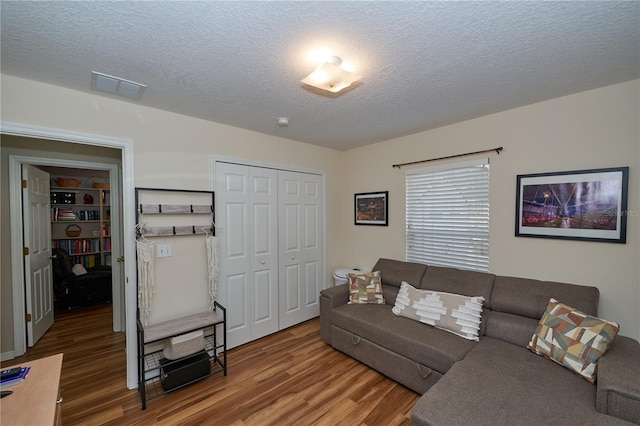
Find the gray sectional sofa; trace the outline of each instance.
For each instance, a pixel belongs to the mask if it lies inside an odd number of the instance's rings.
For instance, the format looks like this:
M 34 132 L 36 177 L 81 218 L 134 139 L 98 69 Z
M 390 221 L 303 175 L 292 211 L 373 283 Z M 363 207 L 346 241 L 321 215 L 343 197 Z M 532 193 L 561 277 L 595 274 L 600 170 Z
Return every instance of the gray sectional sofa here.
M 320 301 L 321 338 L 328 344 L 422 395 L 411 412 L 412 425 L 541 425 L 550 424 L 587 425 L 640 424 L 640 344 L 635 340 L 618 334 L 598 364 L 596 384 L 592 384 L 568 369 L 530 351 L 527 346 L 551 297 L 590 315 L 597 315 L 599 291 L 593 287 L 525 279 L 384 259 L 379 259 L 371 271 L 381 271 L 385 304 L 348 304 L 348 285 L 340 285 L 322 290 Z M 421 289 L 485 297 L 478 342 L 464 339 L 456 335 L 407 318 L 395 315 L 392 311 L 402 281 Z

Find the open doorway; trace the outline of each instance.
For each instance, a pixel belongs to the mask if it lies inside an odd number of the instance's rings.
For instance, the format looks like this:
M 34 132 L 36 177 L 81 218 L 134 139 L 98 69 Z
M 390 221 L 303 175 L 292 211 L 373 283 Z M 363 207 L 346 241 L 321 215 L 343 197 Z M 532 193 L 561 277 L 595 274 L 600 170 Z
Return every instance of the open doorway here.
M 112 235 L 112 222 L 118 222 L 119 229 L 120 216 L 115 214 L 112 219 L 112 204 L 118 211 L 122 200 L 112 200 L 110 184 L 111 178 L 109 169 L 87 169 L 51 166 L 39 166 L 38 169 L 47 173 L 50 185 L 49 198 L 50 209 L 49 226 L 52 271 L 51 275 L 54 304 L 54 320 L 69 310 L 83 309 L 99 305 L 118 305 L 112 311 L 112 329 L 116 332 L 123 331 L 120 317 L 117 313 L 123 311 L 121 293 L 122 285 L 119 274 L 113 274 L 113 245 L 120 245 L 121 234 Z
M 2 247 L 6 255 L 1 257 L 2 267 L 2 359 L 8 359 L 25 354 L 24 303 L 21 284 L 24 273 L 22 265 L 22 228 L 21 205 L 8 201 L 20 199 L 20 189 L 10 185 L 9 181 L 20 181 L 20 169 L 23 164 L 36 164 L 50 166 L 68 166 L 85 169 L 110 169 L 110 186 L 118 193 L 111 196 L 121 200 L 120 210 L 121 222 L 118 231 L 112 226 L 112 232 L 122 237 L 120 252 L 112 254 L 113 264 L 117 258 L 132 260 L 121 264 L 120 294 L 116 296 L 121 308 L 119 314 L 121 330 L 126 330 L 127 372 L 127 387 L 135 388 L 137 375 L 135 345 L 135 245 L 123 237 L 123 229 L 132 228 L 135 222 L 133 192 L 133 141 L 21 124 L 2 122 L 2 128 L 2 175 L 2 230 L 3 234 Z M 116 161 L 95 167 L 77 156 L 95 148 L 110 151 L 118 157 Z M 29 145 L 37 142 L 49 145 L 35 156 Z M 94 151 L 94 162 L 104 161 L 104 157 Z
M 51 177 L 47 182 L 53 202 L 50 207 L 47 201 L 47 223 L 39 225 L 47 227 L 47 257 L 54 257 L 56 248 L 63 248 L 73 263 L 71 266 L 84 269 L 107 266 L 110 270 L 107 283 L 97 283 L 93 274 L 92 287 L 108 285 L 107 291 L 113 303 L 113 331 L 124 331 L 124 276 L 119 259 L 123 261 L 122 234 L 122 192 L 119 176 L 121 168 L 120 151 L 106 148 L 68 146 L 68 143 L 10 136 L 3 136 L 2 147 L 4 152 L 9 151 L 9 163 L 24 174 L 25 166 L 40 171 Z M 12 270 L 24 268 L 22 294 L 17 287 L 13 293 L 14 311 L 23 299 L 26 310 L 26 327 L 29 346 L 35 344 L 31 322 L 37 319 L 31 314 L 29 292 L 36 293 L 36 288 L 31 285 L 30 272 L 27 268 L 29 256 L 24 256 L 24 265 L 18 265 L 19 259 L 12 259 Z M 77 308 L 91 303 L 91 299 L 105 292 L 93 292 L 88 286 L 65 283 L 67 287 L 61 303 L 67 308 Z M 26 238 L 33 225 L 26 211 L 27 207 L 23 206 L 21 215 L 11 217 L 11 229 L 21 228 L 23 237 L 22 246 L 27 247 L 33 244 L 33 239 Z M 10 192 L 20 193 L 21 185 L 23 198 L 29 191 L 17 176 L 10 175 L 9 180 Z M 19 323 L 14 321 L 14 341 L 24 336 Z M 51 291 L 41 293 L 51 298 Z M 74 217 L 65 218 L 66 211 Z M 18 204 L 14 196 L 11 203 Z M 49 287 L 53 277 L 49 274 Z M 63 219 L 72 219 L 67 224 Z M 69 198 L 59 200 L 63 195 Z M 73 148 L 73 156 L 68 154 Z M 55 259 L 49 262 L 50 268 Z

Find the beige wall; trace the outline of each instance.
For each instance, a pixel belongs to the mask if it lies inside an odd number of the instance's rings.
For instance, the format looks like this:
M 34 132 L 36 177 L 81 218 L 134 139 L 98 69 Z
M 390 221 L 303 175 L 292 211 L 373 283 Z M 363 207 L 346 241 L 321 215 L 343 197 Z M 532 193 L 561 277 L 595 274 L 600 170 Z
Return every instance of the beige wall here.
M 621 334 L 640 339 L 640 182 L 639 81 L 636 80 L 531 105 L 348 151 L 345 155 L 348 163 L 364 166 L 346 168 L 345 185 L 341 188 L 343 241 L 347 265 L 367 269 L 381 256 L 403 259 L 405 255 L 404 170 L 392 169 L 393 164 L 451 155 L 503 146 L 505 150 L 499 155 L 491 154 L 490 212 L 490 269 L 492 273 L 597 286 L 600 290 L 600 316 L 621 323 Z M 514 237 L 516 175 L 532 173 L 612 167 L 630 165 L 627 244 L 618 244 Z M 353 193 L 389 190 L 390 196 L 390 227 L 353 226 Z
M 339 266 L 370 268 L 378 257 L 404 258 L 404 171 L 392 168 L 392 164 L 503 146 L 505 150 L 499 155 L 491 155 L 491 209 L 490 266 L 493 273 L 593 285 L 601 289 L 600 316 L 621 322 L 623 335 L 640 338 L 640 228 L 638 215 L 629 215 L 626 245 L 514 237 L 515 179 L 518 174 L 630 165 L 629 211 L 639 212 L 640 186 L 639 81 L 629 82 L 536 104 L 345 152 L 332 150 L 152 109 L 98 95 L 87 94 L 8 76 L 2 76 L 2 120 L 134 140 L 136 186 L 184 188 L 211 190 L 211 155 L 226 156 L 326 172 L 326 275 L 329 282 L 333 269 Z M 390 227 L 373 227 L 353 225 L 353 193 L 390 190 Z M 7 285 L 3 266 L 2 281 L 2 304 L 4 308 Z M 12 348 L 5 348 L 3 332 L 2 353 Z M 362 167 L 341 167 L 361 163 Z
M 199 190 L 212 190 L 211 157 L 215 155 L 268 163 L 298 169 L 325 172 L 326 202 L 326 277 L 329 284 L 333 270 L 340 264 L 340 236 L 338 202 L 340 196 L 342 152 L 315 146 L 149 108 L 99 95 L 88 94 L 10 76 L 2 75 L 1 86 L 1 120 L 5 121 L 133 140 L 134 150 L 135 186 L 148 187 L 185 188 Z M 7 280 L 3 266 L 2 279 L 2 306 L 10 302 L 10 274 Z M 2 354 L 12 350 L 13 336 L 5 335 L 5 321 L 3 312 Z M 11 346 L 5 346 L 5 338 L 11 342 Z M 2 233 L 3 241 L 10 236 Z

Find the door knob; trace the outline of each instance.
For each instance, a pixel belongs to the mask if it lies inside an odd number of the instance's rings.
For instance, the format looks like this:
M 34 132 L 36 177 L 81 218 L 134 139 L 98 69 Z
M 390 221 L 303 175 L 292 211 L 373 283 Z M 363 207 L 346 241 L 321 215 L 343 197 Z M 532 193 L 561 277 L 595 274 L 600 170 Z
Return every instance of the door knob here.
M 295 256 L 291 256 L 291 259 L 294 260 L 295 258 Z
M 57 259 L 57 255 L 52 255 L 48 257 L 50 258 L 48 259 Z
M 263 261 L 262 259 L 261 264 L 263 264 L 264 266 L 265 262 L 264 259 Z

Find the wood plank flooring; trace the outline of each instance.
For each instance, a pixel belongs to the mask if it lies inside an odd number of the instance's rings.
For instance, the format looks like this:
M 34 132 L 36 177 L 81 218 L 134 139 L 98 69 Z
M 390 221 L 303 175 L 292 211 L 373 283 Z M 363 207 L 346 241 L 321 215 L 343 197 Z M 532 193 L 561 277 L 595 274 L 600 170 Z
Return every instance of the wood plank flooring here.
M 3 366 L 62 352 L 64 357 L 61 385 L 63 398 L 62 417 L 64 425 L 356 425 L 408 425 L 411 410 L 419 395 L 326 345 L 319 337 L 319 322 L 317 318 L 228 351 L 228 375 L 217 374 L 180 390 L 149 401 L 146 410 L 142 411 L 138 392 L 126 388 L 125 334 L 111 332 L 111 305 L 105 305 L 60 314 L 42 340 L 24 356 L 4 362 Z

